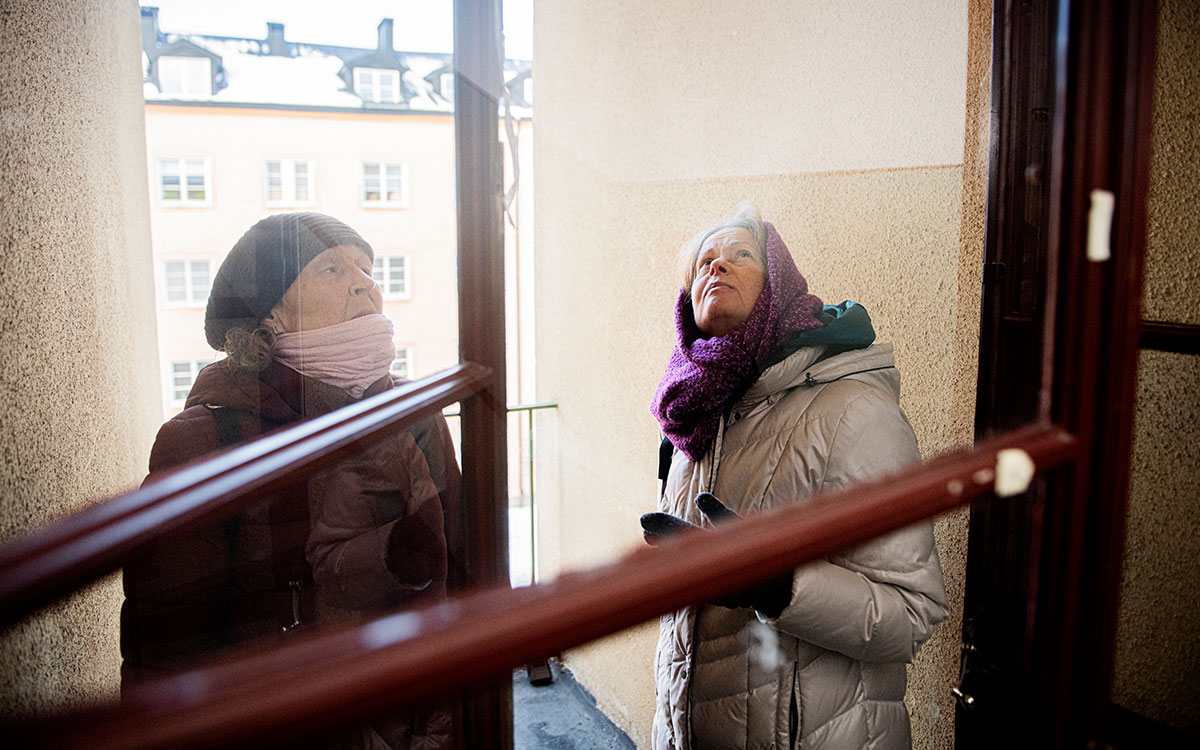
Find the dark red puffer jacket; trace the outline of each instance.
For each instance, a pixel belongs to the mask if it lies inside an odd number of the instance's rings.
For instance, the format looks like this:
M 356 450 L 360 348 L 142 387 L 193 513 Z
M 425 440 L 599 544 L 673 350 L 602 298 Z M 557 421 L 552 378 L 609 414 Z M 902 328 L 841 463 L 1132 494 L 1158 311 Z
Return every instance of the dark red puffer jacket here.
M 460 474 L 446 422 L 440 415 L 393 434 L 310 476 L 307 480 L 261 498 L 232 517 L 183 534 L 165 537 L 125 567 L 121 633 L 123 686 L 196 665 L 230 647 L 271 646 L 283 635 L 315 622 L 411 607 L 440 600 L 461 581 Z M 243 442 L 297 422 L 332 412 L 355 401 L 340 389 L 302 375 L 276 361 L 257 377 L 224 359 L 201 370 L 184 410 L 161 427 L 151 453 L 149 484 L 173 469 L 217 450 L 231 441 Z M 391 741 L 392 731 L 382 730 L 385 745 L 368 727 L 360 746 L 445 747 L 435 736 L 449 731 L 448 717 L 435 711 L 384 722 L 399 735 L 413 740 Z M 385 376 L 363 395 L 366 399 L 402 382 Z M 222 419 L 236 425 L 220 435 Z

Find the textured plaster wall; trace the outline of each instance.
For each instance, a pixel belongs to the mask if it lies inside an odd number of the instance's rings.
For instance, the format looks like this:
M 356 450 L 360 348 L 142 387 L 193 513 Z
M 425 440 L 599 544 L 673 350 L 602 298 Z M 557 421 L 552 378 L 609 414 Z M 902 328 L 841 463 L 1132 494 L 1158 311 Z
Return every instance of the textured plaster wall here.
M 1194 615 L 1200 605 L 1195 583 L 1200 574 L 1200 438 L 1195 416 L 1200 413 L 1200 356 L 1143 351 L 1140 361 L 1125 557 L 1118 628 L 1113 700 L 1119 705 L 1200 738 L 1200 710 L 1194 698 L 1195 685 L 1200 684 L 1200 628 Z M 1189 324 L 1200 324 L 1200 227 L 1195 208 L 1200 196 L 1200 25 L 1200 10 L 1188 0 L 1162 0 L 1160 11 L 1144 305 L 1144 316 L 1150 319 Z
M 6 0 L 0 14 L 0 400 L 0 538 L 10 538 L 107 495 L 135 486 L 143 475 L 157 420 L 158 389 L 139 59 L 138 9 L 134 0 Z M 115 696 L 118 685 L 118 614 L 121 598 L 117 579 L 112 576 L 0 634 L 0 716 L 43 714 L 62 707 Z
M 1200 325 L 1200 213 L 1195 209 L 1200 202 L 1200 6 L 1191 0 L 1162 0 L 1160 4 L 1150 185 L 1148 212 L 1147 245 L 1143 310 L 1147 319 Z
M 894 342 L 904 382 L 903 402 L 927 456 L 969 443 L 973 424 L 987 135 L 990 6 L 956 1 L 890 11 L 853 3 L 835 13 L 814 3 L 638 4 L 621 0 L 584 4 L 544 0 L 535 7 L 535 57 L 538 66 L 537 213 L 537 399 L 557 401 L 560 407 L 539 433 L 538 480 L 542 570 L 546 574 L 596 564 L 642 544 L 637 517 L 655 507 L 658 427 L 647 407 L 672 345 L 677 249 L 696 230 L 729 215 L 738 201 L 752 198 L 788 243 L 813 292 L 831 303 L 853 298 L 870 308 L 881 340 Z M 910 672 L 909 700 L 918 748 L 951 748 L 954 742 L 950 689 L 957 675 L 966 532 L 965 512 L 938 520 L 937 531 L 954 612 Z M 606 711 L 640 746 L 647 747 L 654 702 L 651 661 L 658 624 L 651 622 L 567 654 L 570 665 Z M 842 54 L 848 35 L 864 56 Z
M 1144 350 L 1139 361 L 1138 401 L 1130 491 L 1130 501 L 1118 629 L 1113 702 L 1200 738 L 1200 708 L 1195 699 L 1195 687 L 1200 684 L 1200 622 L 1195 615 L 1200 603 L 1195 584 L 1200 577 L 1200 502 L 1200 432 L 1195 416 L 1200 413 L 1200 357 Z

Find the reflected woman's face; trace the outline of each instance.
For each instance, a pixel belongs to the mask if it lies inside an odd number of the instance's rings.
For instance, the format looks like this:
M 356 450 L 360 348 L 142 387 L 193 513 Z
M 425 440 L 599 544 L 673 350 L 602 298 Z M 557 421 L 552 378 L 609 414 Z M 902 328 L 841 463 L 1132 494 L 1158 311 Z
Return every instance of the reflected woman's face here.
M 348 321 L 357 317 L 382 313 L 382 292 L 372 277 L 372 258 L 362 249 L 355 246 L 336 246 L 319 253 L 304 267 L 267 319 L 280 333 L 313 330 Z
M 709 337 L 724 336 L 748 318 L 766 282 L 765 266 L 750 232 L 742 228 L 731 227 L 717 231 L 704 242 L 696 259 L 696 277 L 690 289 L 697 328 Z

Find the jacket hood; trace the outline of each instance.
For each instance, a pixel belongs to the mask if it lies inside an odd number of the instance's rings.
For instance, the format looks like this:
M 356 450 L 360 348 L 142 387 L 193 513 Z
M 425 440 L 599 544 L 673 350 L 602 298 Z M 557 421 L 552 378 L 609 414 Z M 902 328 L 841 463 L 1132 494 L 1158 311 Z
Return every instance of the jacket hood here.
M 866 308 L 855 302 L 847 300 L 837 305 L 824 305 L 818 317 L 820 327 L 802 331 L 794 331 L 783 341 L 778 351 L 761 363 L 760 368 L 764 370 L 788 357 L 800 348 L 818 346 L 824 347 L 826 357 L 850 350 L 864 348 L 872 344 L 876 338 L 873 324 Z

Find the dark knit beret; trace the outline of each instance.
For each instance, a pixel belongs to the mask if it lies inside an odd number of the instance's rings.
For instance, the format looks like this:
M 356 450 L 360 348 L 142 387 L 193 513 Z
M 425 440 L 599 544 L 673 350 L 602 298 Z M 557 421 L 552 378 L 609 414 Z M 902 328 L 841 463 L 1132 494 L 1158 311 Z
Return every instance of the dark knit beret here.
M 224 350 L 227 332 L 235 328 L 254 330 L 279 302 L 305 265 L 324 250 L 338 246 L 355 246 L 361 248 L 374 260 L 373 249 L 353 228 L 332 217 L 312 211 L 272 215 L 256 223 L 235 244 L 218 270 L 212 284 L 205 316 L 205 334 L 209 345 L 216 350 Z

